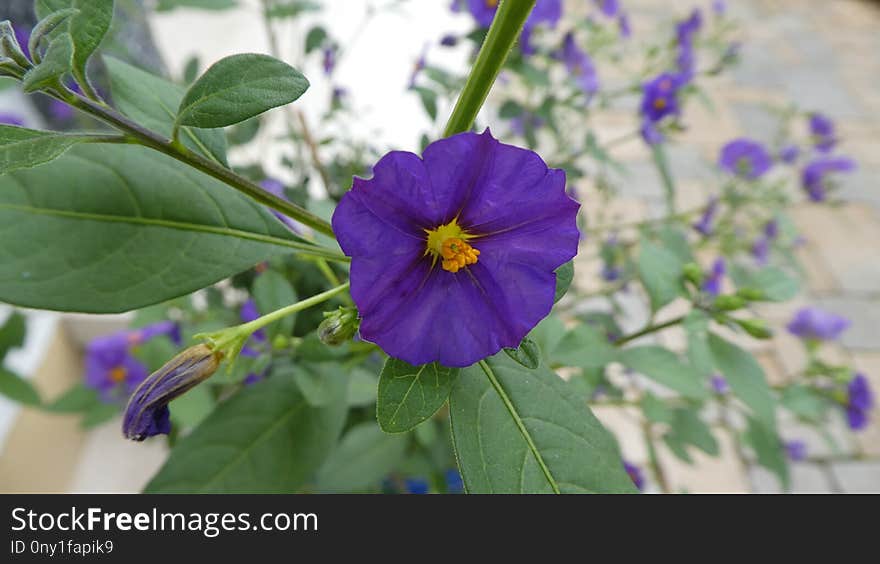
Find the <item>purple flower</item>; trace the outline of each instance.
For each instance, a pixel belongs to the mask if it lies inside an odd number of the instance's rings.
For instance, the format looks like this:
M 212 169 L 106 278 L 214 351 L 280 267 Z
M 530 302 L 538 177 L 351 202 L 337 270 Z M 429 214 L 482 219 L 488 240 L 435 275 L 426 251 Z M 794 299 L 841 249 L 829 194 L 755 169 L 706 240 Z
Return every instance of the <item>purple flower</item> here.
M 570 31 L 565 37 L 561 56 L 568 72 L 574 77 L 577 84 L 588 95 L 588 100 L 598 91 L 599 85 L 597 74 L 595 68 L 591 59 L 587 53 L 579 48 L 575 42 L 573 34 Z
M 631 26 L 628 14 L 622 11 L 618 19 L 618 25 L 620 33 L 623 38 L 630 38 L 632 34 Z
M 787 326 L 788 331 L 801 339 L 810 340 L 832 341 L 837 339 L 841 333 L 850 326 L 850 321 L 842 316 L 813 307 L 805 307 L 796 312 L 794 317 Z
M 30 59 L 30 54 L 28 46 L 32 30 L 28 26 L 17 25 L 13 24 L 13 30 L 17 41 L 23 53 Z
M 457 469 L 451 468 L 444 473 L 448 493 L 463 493 L 464 489 L 463 481 L 460 473 Z
M 718 196 L 712 196 L 699 220 L 693 223 L 692 226 L 696 231 L 706 237 L 710 236 L 714 230 L 714 220 L 718 210 L 719 200 Z
M 170 415 L 167 404 L 174 399 L 211 376 L 219 365 L 220 356 L 205 345 L 197 345 L 183 351 L 152 374 L 139 385 L 130 398 L 124 414 L 123 423 L 123 435 L 131 440 L 140 441 L 158 434 L 168 434 L 170 430 Z
M 284 184 L 278 180 L 273 178 L 266 178 L 260 182 L 260 187 L 272 194 L 280 198 L 287 200 Z M 302 233 L 302 227 L 298 222 L 278 211 L 270 208 L 269 210 L 274 215 L 286 226 L 292 231 L 296 233 Z
M 625 470 L 630 477 L 636 487 L 642 492 L 644 485 L 644 476 L 642 470 L 637 466 L 626 461 L 623 461 L 623 465 Z
M 446 34 L 441 38 L 440 43 L 442 46 L 449 47 L 454 47 L 458 42 L 458 37 L 453 34 Z
M 870 419 L 869 412 L 873 408 L 874 402 L 873 393 L 866 377 L 861 373 L 857 373 L 847 386 L 847 419 L 850 428 L 854 430 L 860 430 L 867 426 Z
M 428 47 L 426 44 L 422 50 L 413 67 L 408 84 L 408 88 L 411 89 L 415 87 L 417 79 L 426 66 L 426 59 Z
M 15 126 L 22 127 L 25 125 L 23 119 L 19 115 L 11 113 L 0 112 L 0 124 L 10 125 Z
M 254 299 L 250 298 L 242 304 L 239 315 L 242 322 L 247 323 L 255 320 L 259 318 L 260 314 L 258 310 Z M 251 334 L 254 341 L 261 342 L 265 342 L 266 338 L 266 334 L 264 329 L 260 329 Z
M 765 225 L 763 229 L 764 234 L 769 240 L 774 240 L 778 237 L 779 233 L 779 227 L 778 222 L 774 219 L 770 219 Z
M 487 128 L 483 134 L 463 133 L 433 142 L 425 150 L 422 159 L 412 153 L 396 151 L 387 154 L 375 165 L 373 179 L 354 178 L 352 189 L 344 195 L 333 216 L 333 229 L 345 254 L 351 257 L 351 295 L 361 315 L 360 337 L 380 346 L 387 354 L 416 365 L 437 361 L 448 367 L 465 367 L 506 347 L 514 347 L 552 308 L 555 286 L 554 270 L 576 255 L 579 235 L 575 220 L 579 205 L 565 194 L 565 171 L 550 169 L 535 152 L 497 142 Z
M 758 265 L 762 266 L 766 264 L 769 258 L 770 245 L 770 241 L 766 236 L 759 237 L 753 244 L 751 251 Z
M 663 134 L 656 126 L 655 122 L 645 118 L 642 122 L 640 129 L 640 133 L 644 141 L 649 145 L 655 145 L 662 142 L 664 138 Z
M 542 117 L 532 112 L 524 111 L 524 112 L 510 119 L 509 123 L 511 132 L 519 136 L 525 136 L 527 132 L 532 132 L 540 128 L 544 125 L 545 121 Z
M 711 376 L 710 382 L 713 390 L 718 394 L 724 394 L 728 393 L 729 389 L 729 385 L 724 377 L 719 374 L 715 374 Z
M 696 71 L 696 66 L 695 53 L 691 42 L 684 42 L 679 45 L 676 58 L 677 74 L 678 81 L 681 85 L 685 85 L 693 79 Z
M 793 164 L 797 159 L 800 153 L 800 148 L 796 145 L 788 145 L 782 148 L 779 153 L 779 160 L 787 164 Z
M 540 24 L 545 24 L 554 29 L 562 16 L 562 0 L 538 0 L 524 25 L 520 38 L 521 51 L 526 54 L 532 54 L 534 50 L 530 43 L 531 34 L 534 28 Z M 500 0 L 468 0 L 468 9 L 480 27 L 490 27 Z
M 745 179 L 754 180 L 760 177 L 769 170 L 772 164 L 772 159 L 764 147 L 759 143 L 746 138 L 739 138 L 728 143 L 722 148 L 719 160 L 719 166 L 730 173 Z
M 807 456 L 807 446 L 802 440 L 792 440 L 784 443 L 784 447 L 788 458 L 793 461 L 803 461 Z
M 677 77 L 669 73 L 663 73 L 643 85 L 643 95 L 640 110 L 643 117 L 655 123 L 667 116 L 679 114 L 679 107 L 677 95 L 680 86 Z
M 833 173 L 844 173 L 853 171 L 856 167 L 856 163 L 852 159 L 845 157 L 818 157 L 806 165 L 802 173 L 802 186 L 807 193 L 810 200 L 817 202 L 825 201 L 827 191 L 833 187 L 832 180 L 829 176 Z
M 122 331 L 94 339 L 86 346 L 85 363 L 85 384 L 99 392 L 101 399 L 109 403 L 125 398 L 147 377 L 148 369 L 131 354 L 133 348 L 161 335 L 167 335 L 175 345 L 180 345 L 181 341 L 179 326 L 171 321 L 162 321 L 139 329 Z
M 711 269 L 707 274 L 702 286 L 703 291 L 712 296 L 718 296 L 721 292 L 723 280 L 726 273 L 726 264 L 724 259 L 720 257 L 714 261 Z
M 322 60 L 323 71 L 326 76 L 331 76 L 335 69 L 337 61 L 337 50 L 335 46 L 327 46 L 322 49 L 323 55 L 323 62 Z
M 420 478 L 408 478 L 404 480 L 406 492 L 410 494 L 429 494 L 429 485 L 426 479 Z
M 826 153 L 831 151 L 837 143 L 838 139 L 836 138 L 834 122 L 822 114 L 814 113 L 810 115 L 809 123 L 811 135 L 816 149 L 821 152 Z
M 613 18 L 619 13 L 620 9 L 619 0 L 595 0 L 596 3 L 601 11 L 606 17 Z
M 726 15 L 727 8 L 725 0 L 713 0 L 712 4 L 712 8 L 715 15 L 720 17 Z
M 691 43 L 695 34 L 702 28 L 702 16 L 701 12 L 698 8 L 694 8 L 688 18 L 678 23 L 676 29 L 677 38 L 679 45 L 684 44 Z

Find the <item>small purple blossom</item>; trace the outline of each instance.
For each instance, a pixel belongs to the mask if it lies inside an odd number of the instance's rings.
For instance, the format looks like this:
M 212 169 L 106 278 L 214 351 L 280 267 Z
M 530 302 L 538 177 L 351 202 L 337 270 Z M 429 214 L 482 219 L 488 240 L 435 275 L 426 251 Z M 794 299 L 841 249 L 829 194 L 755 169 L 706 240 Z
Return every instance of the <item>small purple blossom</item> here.
M 287 201 L 284 184 L 278 180 L 270 177 L 265 179 L 260 182 L 260 187 L 272 194 Z M 302 227 L 298 222 L 278 211 L 274 209 L 269 210 L 286 226 L 292 231 L 296 233 L 302 233 Z
M 259 318 L 260 314 L 258 310 L 254 299 L 250 298 L 243 303 L 240 309 L 239 315 L 242 322 L 247 323 L 255 320 Z M 261 342 L 265 342 L 266 338 L 266 334 L 264 329 L 260 329 L 251 334 L 254 341 Z
M 722 375 L 718 374 L 713 374 L 711 377 L 710 382 L 713 390 L 718 394 L 724 394 L 728 393 L 730 389 L 729 385 L 727 381 Z
M 15 126 L 22 127 L 25 125 L 24 121 L 22 117 L 16 114 L 4 112 L 0 112 L 0 124 L 10 125 Z
M 565 35 L 561 56 L 564 63 L 568 71 L 574 78 L 579 87 L 587 94 L 588 100 L 599 90 L 599 82 L 595 67 L 591 59 L 588 54 L 577 46 L 573 35 L 571 32 Z
M 870 419 L 870 411 L 874 405 L 874 397 L 867 378 L 861 373 L 857 373 L 847 386 L 847 419 L 850 428 L 854 430 L 860 430 L 866 427 Z
M 794 317 L 787 326 L 788 331 L 799 338 L 807 340 L 834 341 L 852 324 L 848 319 L 830 312 L 814 307 L 805 307 L 796 312 Z
M 640 110 L 643 117 L 655 123 L 667 116 L 679 114 L 678 94 L 679 84 L 677 77 L 669 73 L 663 73 L 643 85 L 643 95 Z
M 426 59 L 429 46 L 425 45 L 413 66 L 408 83 L 408 88 L 411 89 L 415 87 L 417 79 L 426 66 Z
M 712 4 L 712 8 L 715 15 L 720 17 L 725 15 L 727 10 L 727 6 L 725 0 L 713 0 Z
M 618 19 L 618 26 L 620 34 L 623 38 L 627 39 L 632 36 L 632 32 L 630 20 L 628 14 L 622 11 Z
M 828 190 L 833 187 L 833 180 L 832 173 L 847 173 L 856 169 L 856 162 L 846 157 L 818 157 L 806 165 L 802 173 L 802 186 L 807 193 L 810 200 L 820 202 L 826 199 Z
M 360 336 L 378 345 L 388 354 L 417 366 L 436 361 L 447 367 L 464 367 L 517 343 L 551 310 L 555 289 L 555 270 L 576 255 L 579 238 L 576 219 L 579 204 L 565 193 L 565 171 L 552 169 L 533 151 L 497 142 L 488 130 L 482 134 L 464 133 L 432 142 L 422 156 L 396 150 L 387 154 L 374 166 L 372 179 L 354 178 L 352 189 L 343 196 L 331 220 L 342 250 L 351 258 L 351 295 L 361 315 Z
M 323 55 L 322 65 L 325 76 L 331 76 L 336 68 L 337 60 L 337 49 L 335 45 L 329 45 L 324 47 L 322 51 Z
M 767 264 L 769 258 L 770 246 L 770 242 L 766 237 L 762 236 L 757 239 L 753 244 L 751 249 L 752 255 L 755 259 L 758 265 L 763 266 Z
M 694 35 L 699 32 L 702 26 L 702 14 L 699 8 L 694 8 L 688 18 L 679 22 L 676 26 L 676 30 L 677 40 L 679 44 L 689 43 L 692 42 Z
M 626 461 L 623 461 L 623 465 L 625 470 L 630 477 L 636 487 L 639 491 L 643 490 L 645 483 L 644 476 L 641 468 L 636 465 L 630 463 Z
M 717 214 L 719 203 L 719 198 L 716 196 L 712 196 L 699 220 L 693 223 L 692 226 L 696 231 L 706 237 L 710 236 L 714 230 L 714 221 Z
M 706 276 L 702 286 L 703 291 L 712 296 L 718 296 L 721 292 L 724 277 L 726 273 L 726 263 L 724 258 L 720 257 L 715 260 L 709 272 L 706 273 Z
M 642 122 L 640 129 L 640 133 L 644 141 L 649 145 L 655 145 L 661 143 L 664 139 L 663 133 L 660 131 L 655 122 L 645 118 Z
M 406 492 L 410 494 L 429 494 L 429 486 L 428 481 L 423 478 L 408 478 L 404 480 Z
M 676 35 L 678 52 L 677 53 L 676 61 L 678 72 L 678 80 L 681 85 L 688 83 L 694 77 L 696 65 L 694 47 L 693 43 L 694 37 L 702 27 L 702 15 L 700 9 L 694 9 L 688 18 L 678 23 L 676 27 Z
M 784 147 L 780 150 L 779 155 L 779 160 L 787 164 L 792 164 L 797 161 L 800 153 L 799 146 L 791 144 Z
M 821 114 L 817 113 L 810 114 L 809 122 L 810 132 L 816 149 L 821 152 L 826 153 L 831 151 L 838 142 L 835 131 L 835 125 L 832 120 Z
M 805 460 L 807 456 L 807 447 L 806 443 L 800 440 L 793 440 L 784 442 L 784 447 L 787 457 L 791 460 L 797 462 Z
M 728 143 L 722 148 L 719 160 L 719 167 L 739 177 L 750 180 L 754 180 L 760 177 L 768 171 L 772 165 L 772 158 L 761 143 L 745 138 L 739 138 Z
M 457 45 L 459 40 L 457 36 L 453 34 L 446 34 L 440 39 L 440 44 L 445 47 L 453 47 Z
M 612 18 L 618 15 L 620 9 L 620 5 L 619 0 L 595 0 L 601 12 L 607 17 Z
M 534 53 L 534 49 L 531 44 L 531 34 L 535 27 L 541 24 L 546 24 L 551 28 L 555 28 L 561 18 L 562 12 L 562 0 L 537 0 L 536 4 L 525 23 L 520 36 L 520 48 L 524 54 L 529 55 Z M 500 0 L 467 0 L 468 9 L 480 27 L 489 27 L 493 20 Z
M 130 398 L 123 417 L 123 434 L 131 440 L 140 441 L 158 434 L 168 434 L 171 428 L 169 411 L 167 404 L 206 379 L 214 373 L 219 365 L 220 356 L 205 345 L 197 345 L 183 351 L 152 374 L 139 385 Z

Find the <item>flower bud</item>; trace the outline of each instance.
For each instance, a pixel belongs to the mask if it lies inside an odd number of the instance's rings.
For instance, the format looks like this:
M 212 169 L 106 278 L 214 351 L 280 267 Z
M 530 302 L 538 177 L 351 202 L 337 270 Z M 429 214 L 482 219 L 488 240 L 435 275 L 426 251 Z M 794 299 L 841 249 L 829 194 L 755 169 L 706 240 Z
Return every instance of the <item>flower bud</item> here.
M 124 414 L 123 431 L 124 436 L 137 442 L 158 434 L 168 434 L 170 430 L 168 403 L 211 376 L 218 368 L 222 355 L 206 345 L 202 344 L 188 348 L 169 361 L 141 383 L 130 398 Z
M 742 288 L 737 291 L 735 295 L 739 296 L 748 301 L 761 301 L 766 299 L 766 295 L 764 291 L 756 288 L 752 288 L 746 287 L 747 288 Z
M 352 307 L 346 308 L 341 306 L 337 311 L 324 313 L 325 319 L 322 321 L 317 330 L 319 338 L 324 344 L 332 346 L 340 345 L 349 340 L 356 334 L 360 323 L 356 309 Z
M 741 327 L 751 336 L 758 339 L 770 339 L 774 334 L 765 321 L 761 319 L 754 318 L 752 319 L 735 319 L 734 321 Z
M 743 308 L 746 304 L 746 300 L 738 295 L 720 295 L 715 298 L 713 305 L 717 310 L 724 311 L 734 311 Z
M 9 20 L 0 22 L 0 57 L 5 57 L 11 60 L 24 69 L 29 69 L 32 64 L 20 47 L 13 28 Z
M 697 286 L 699 286 L 702 284 L 704 277 L 702 270 L 698 264 L 694 263 L 686 263 L 683 268 L 683 274 L 686 279 L 691 282 Z

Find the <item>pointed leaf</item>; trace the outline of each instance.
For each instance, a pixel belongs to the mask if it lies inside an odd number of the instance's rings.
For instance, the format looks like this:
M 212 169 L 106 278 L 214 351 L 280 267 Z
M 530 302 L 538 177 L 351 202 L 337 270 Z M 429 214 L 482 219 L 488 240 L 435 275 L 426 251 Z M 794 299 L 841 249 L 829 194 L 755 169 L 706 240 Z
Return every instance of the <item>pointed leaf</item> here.
M 377 419 L 382 430 L 388 433 L 399 433 L 407 431 L 429 418 L 446 402 L 453 385 L 460 371 L 456 369 L 443 367 L 435 363 L 419 366 L 414 366 L 398 359 L 388 358 L 380 375 L 377 402 Z
M 692 366 L 681 361 L 675 353 L 658 346 L 639 346 L 626 349 L 620 353 L 618 360 L 624 365 L 689 398 L 696 399 L 703 399 L 708 397 L 708 391 L 705 385 L 705 378 L 696 371 Z
M 345 435 L 318 472 L 317 486 L 320 491 L 329 492 L 350 492 L 363 490 L 377 483 L 401 461 L 407 445 L 406 436 L 386 434 L 373 422 L 365 422 L 351 428 Z
M 721 371 L 734 394 L 753 410 L 756 416 L 757 420 L 769 430 L 775 431 L 776 427 L 775 418 L 775 402 L 763 370 L 753 356 L 736 345 L 725 340 L 714 334 L 710 334 L 708 341 L 716 366 Z
M 47 131 L 41 131 L 5 125 L 0 125 L 0 175 L 16 170 L 35 167 L 55 159 L 75 145 L 89 140 L 91 136 L 86 135 L 66 134 Z

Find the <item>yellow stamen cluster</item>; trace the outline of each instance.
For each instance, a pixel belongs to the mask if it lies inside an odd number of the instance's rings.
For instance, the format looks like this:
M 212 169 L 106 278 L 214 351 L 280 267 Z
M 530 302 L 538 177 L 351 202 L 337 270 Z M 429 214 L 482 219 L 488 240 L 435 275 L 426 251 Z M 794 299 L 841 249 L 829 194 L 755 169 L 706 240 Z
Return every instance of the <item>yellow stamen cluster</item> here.
M 454 273 L 468 265 L 474 264 L 478 262 L 479 250 L 475 249 L 470 245 L 459 238 L 447 238 L 442 244 L 440 254 L 443 259 L 441 265 L 444 270 Z
M 122 366 L 118 366 L 110 370 L 109 374 L 111 382 L 117 383 L 121 383 L 125 381 L 127 373 L 126 369 Z
M 661 97 L 662 98 L 656 98 L 653 103 L 655 109 L 660 110 L 664 109 L 665 108 L 667 104 L 666 99 Z
M 499 0 L 485 0 L 485 5 L 489 8 L 495 8 L 498 6 Z

